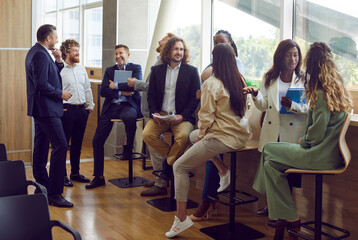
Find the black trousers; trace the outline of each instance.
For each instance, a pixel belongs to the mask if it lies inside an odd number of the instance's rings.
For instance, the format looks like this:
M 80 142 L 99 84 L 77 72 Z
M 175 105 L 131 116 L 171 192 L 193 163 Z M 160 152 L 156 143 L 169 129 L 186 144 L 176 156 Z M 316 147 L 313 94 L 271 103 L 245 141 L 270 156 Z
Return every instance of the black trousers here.
M 105 113 L 101 115 L 99 120 L 95 135 L 93 139 L 94 168 L 94 176 L 103 176 L 104 170 L 104 144 L 110 133 L 113 126 L 113 122 L 111 122 L 111 119 L 120 119 L 124 122 L 125 128 L 127 141 L 127 145 L 131 150 L 133 147 L 134 140 L 136 129 L 137 110 L 129 103 L 126 102 L 119 105 L 113 104 L 109 107 Z
M 80 166 L 80 161 L 81 149 L 89 112 L 86 110 L 85 105 L 76 105 L 64 104 L 64 109 L 66 109 L 62 118 L 61 119 L 63 126 L 64 131 L 66 138 L 68 144 L 70 144 L 70 152 L 71 174 L 79 174 Z M 67 176 L 67 172 L 65 167 L 65 176 Z M 71 140 L 71 145 L 70 143 Z
M 46 187 L 49 195 L 62 194 L 64 183 L 64 175 L 66 156 L 68 146 L 60 118 L 56 117 L 46 118 L 34 118 L 35 126 L 34 148 L 33 157 L 33 173 L 35 180 Z M 51 143 L 52 149 L 50 161 L 49 175 L 46 168 L 46 166 L 48 161 L 49 143 Z

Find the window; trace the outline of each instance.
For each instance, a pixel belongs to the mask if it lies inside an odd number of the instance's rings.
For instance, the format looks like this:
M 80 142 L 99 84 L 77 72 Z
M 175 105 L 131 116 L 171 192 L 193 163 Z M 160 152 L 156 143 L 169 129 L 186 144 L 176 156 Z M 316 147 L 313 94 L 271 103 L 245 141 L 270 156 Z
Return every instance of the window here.
M 189 50 L 190 57 L 190 64 L 194 66 L 200 70 L 200 53 L 201 49 L 200 42 L 201 15 L 201 0 L 181 0 L 177 5 L 177 9 L 173 15 L 173 33 L 175 34 L 184 40 L 186 45 Z
M 85 65 L 94 67 L 98 66 L 102 67 L 102 10 L 102 6 L 97 8 L 93 8 L 85 10 L 84 15 L 85 22 L 84 33 L 86 37 L 85 46 Z
M 41 22 L 37 24 L 39 26 L 46 23 L 56 25 L 59 38 L 59 42 L 56 47 L 60 46 L 61 42 L 67 39 L 75 39 L 81 44 L 80 51 L 81 61 L 85 66 L 98 67 L 102 67 L 102 0 L 42 0 L 42 18 Z
M 310 44 L 316 41 L 321 41 L 327 43 L 333 50 L 335 60 L 340 73 L 347 84 L 351 86 L 358 85 L 358 56 L 357 52 L 358 30 L 358 3 L 354 0 L 329 1 L 325 0 L 296 0 L 295 13 L 295 39 L 301 46 L 303 53 L 305 53 L 309 47 Z
M 248 84 L 258 87 L 265 72 L 271 67 L 274 52 L 280 40 L 280 0 L 237 1 L 227 0 L 214 0 L 213 10 L 213 35 L 219 30 L 225 30 L 230 33 L 237 47 L 238 52 L 238 56 L 242 62 L 245 72 L 244 76 Z

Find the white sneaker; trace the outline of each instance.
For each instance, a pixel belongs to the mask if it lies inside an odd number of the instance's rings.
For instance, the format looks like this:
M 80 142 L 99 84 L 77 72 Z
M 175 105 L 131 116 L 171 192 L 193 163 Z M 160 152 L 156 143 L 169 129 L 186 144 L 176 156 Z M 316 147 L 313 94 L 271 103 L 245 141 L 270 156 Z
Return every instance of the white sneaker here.
M 221 176 L 219 173 L 220 178 L 220 182 L 219 183 L 220 187 L 218 188 L 217 192 L 221 192 L 225 190 L 230 184 L 230 170 L 229 168 L 224 176 Z
M 167 238 L 171 238 L 175 236 L 184 231 L 193 225 L 193 223 L 191 219 L 190 219 L 188 215 L 185 220 L 182 223 L 180 220 L 177 216 L 174 216 L 174 222 L 169 232 L 168 231 L 165 235 Z

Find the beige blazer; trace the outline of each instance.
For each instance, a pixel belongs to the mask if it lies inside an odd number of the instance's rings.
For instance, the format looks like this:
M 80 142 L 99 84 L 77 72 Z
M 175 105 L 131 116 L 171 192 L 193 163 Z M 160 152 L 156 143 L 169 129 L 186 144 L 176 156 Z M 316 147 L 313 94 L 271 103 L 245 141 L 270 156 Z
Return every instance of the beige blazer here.
M 276 142 L 280 136 L 280 142 L 297 143 L 299 138 L 303 136 L 305 132 L 306 113 L 308 112 L 308 104 L 300 104 L 293 102 L 291 108 L 286 111 L 296 113 L 293 115 L 285 115 L 286 121 L 281 123 L 280 121 L 279 106 L 279 79 L 277 79 L 266 89 L 264 84 L 265 80 L 263 80 L 257 96 L 252 98 L 255 105 L 259 110 L 266 112 L 261 131 L 258 150 L 261 152 L 265 144 L 271 142 Z M 297 80 L 294 72 L 292 79 L 290 88 L 304 88 L 304 79 Z

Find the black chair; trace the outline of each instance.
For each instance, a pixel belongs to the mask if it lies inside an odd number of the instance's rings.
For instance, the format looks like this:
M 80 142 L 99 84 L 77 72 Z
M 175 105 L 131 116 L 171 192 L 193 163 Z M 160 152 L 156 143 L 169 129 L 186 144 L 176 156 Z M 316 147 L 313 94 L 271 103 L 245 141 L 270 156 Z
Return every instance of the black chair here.
M 77 231 L 63 222 L 54 220 L 50 220 L 48 204 L 46 196 L 43 194 L 36 194 L 32 195 L 21 195 L 5 197 L 0 198 L 0 239 L 13 240 L 48 240 L 52 239 L 52 234 L 51 230 L 55 226 L 59 227 L 72 234 L 75 240 L 81 240 L 81 236 L 78 231 Z
M 23 161 L 17 160 L 19 161 L 10 161 L 0 162 L 0 197 L 4 197 L 8 196 L 28 194 L 28 186 L 31 185 L 35 186 L 36 190 L 34 191 L 37 193 L 42 193 L 47 195 L 47 191 L 44 186 L 36 182 L 30 180 L 26 180 L 26 174 L 25 167 Z
M 2 144 L 1 142 L 0 147 L 0 161 L 7 161 L 7 157 L 6 148 L 5 144 Z
M 322 240 L 322 235 L 326 238 L 335 240 L 348 238 L 350 236 L 350 232 L 346 230 L 333 225 L 322 221 L 322 206 L 323 184 L 323 175 L 333 175 L 340 174 L 345 172 L 350 162 L 351 158 L 351 154 L 346 142 L 345 137 L 347 130 L 349 126 L 352 115 L 348 113 L 341 129 L 339 137 L 339 148 L 344 160 L 344 166 L 338 169 L 330 170 L 312 170 L 296 169 L 292 168 L 285 171 L 287 173 L 296 173 L 306 175 L 315 175 L 315 220 L 302 223 L 301 222 L 301 226 L 307 230 L 313 232 L 315 238 L 311 238 L 301 233 L 289 230 L 286 231 L 297 236 L 304 239 L 311 240 L 311 239 L 318 240 Z M 336 232 L 342 234 L 339 236 L 334 236 L 326 232 L 322 231 L 322 226 L 332 229 Z

